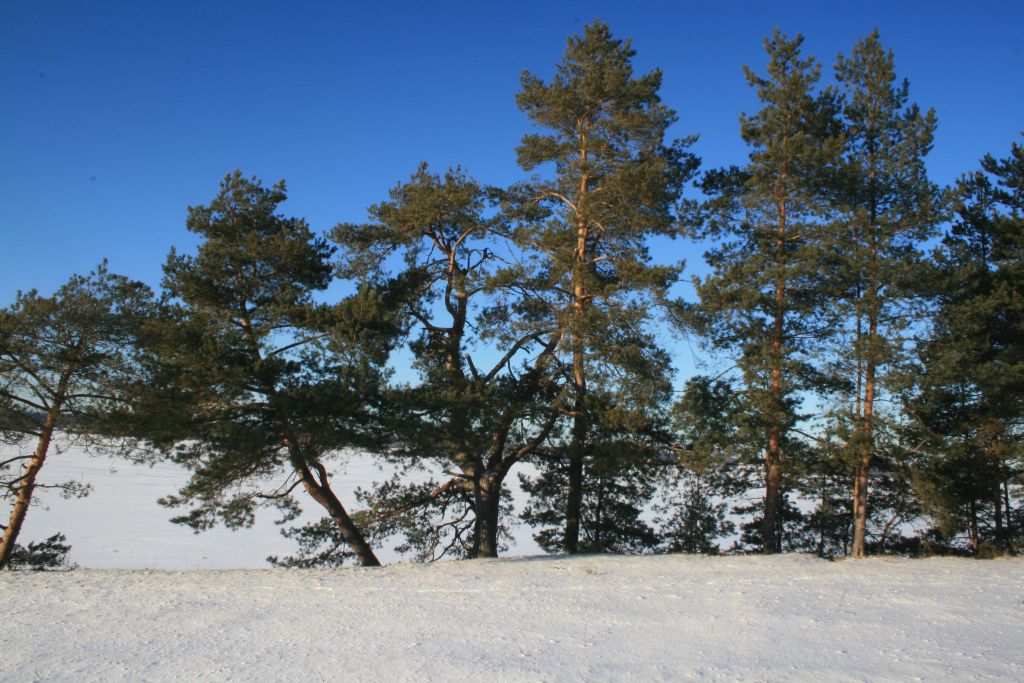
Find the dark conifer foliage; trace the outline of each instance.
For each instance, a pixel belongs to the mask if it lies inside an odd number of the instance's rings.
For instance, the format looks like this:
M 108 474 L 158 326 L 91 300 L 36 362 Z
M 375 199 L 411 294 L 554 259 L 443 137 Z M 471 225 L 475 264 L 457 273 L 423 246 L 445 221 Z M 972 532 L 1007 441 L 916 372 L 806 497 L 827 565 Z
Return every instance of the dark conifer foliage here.
M 660 541 L 652 524 L 643 518 L 645 509 L 653 498 L 663 473 L 664 465 L 652 462 L 651 450 L 610 433 L 603 437 L 596 432 L 584 463 L 583 479 L 585 483 L 580 508 L 580 535 L 576 552 L 642 553 L 652 551 Z M 565 502 L 569 484 L 571 462 L 564 458 L 550 457 L 543 460 L 540 474 L 534 477 L 521 477 L 522 488 L 531 498 L 521 518 L 537 530 L 534 536 L 540 546 L 551 553 L 564 550 Z
M 822 305 L 828 289 L 822 275 L 826 272 L 832 225 L 831 191 L 841 149 L 838 96 L 831 88 L 815 91 L 821 68 L 815 60 L 801 56 L 802 38 L 789 39 L 778 31 L 764 41 L 769 60 L 766 77 L 747 69 L 747 81 L 756 89 L 763 106 L 757 113 L 741 117 L 741 136 L 752 149 L 748 166 L 708 172 L 703 181 L 703 189 L 711 198 L 704 207 L 704 223 L 696 233 L 719 244 L 705 254 L 713 273 L 698 284 L 699 304 L 691 312 L 691 321 L 712 347 L 735 357 L 743 379 L 747 419 L 761 431 L 765 492 L 762 537 L 764 553 L 781 550 L 777 516 L 784 488 L 783 471 L 797 447 L 792 429 L 798 419 L 799 392 L 819 387 L 823 379 L 813 364 L 815 346 L 832 323 L 831 312 Z
M 188 469 L 189 483 L 160 503 L 182 509 L 173 521 L 195 529 L 249 527 L 262 507 L 276 510 L 296 553 L 267 559 L 280 567 L 375 566 L 383 543 L 418 561 L 495 557 L 510 546 L 512 523 L 525 522 L 547 552 L 812 552 L 822 557 L 946 553 L 987 557 L 1024 551 L 1024 148 L 1019 141 L 943 191 L 928 178 L 926 163 L 937 127 L 935 112 L 917 107 L 876 30 L 836 60 L 834 86 L 822 86 L 820 64 L 779 29 L 765 39 L 766 69 L 744 69 L 760 108 L 739 118 L 747 162 L 702 174 L 700 201 L 683 195 L 700 167 L 689 138 L 669 140 L 677 114 L 661 100 L 662 72 L 635 73 L 633 47 L 597 19 L 573 37 L 548 78 L 524 70 L 515 102 L 533 127 L 515 151 L 527 181 L 491 188 L 456 167 L 439 174 L 424 164 L 370 209 L 367 224 L 339 223 L 326 239 L 280 211 L 287 189 L 232 172 L 209 203 L 188 208 L 187 228 L 201 240 L 195 254 L 169 253 L 160 300 L 144 285 L 99 269 L 71 279 L 51 297 L 22 292 L 0 315 L 0 494 L 13 504 L 0 541 L 0 568 L 72 569 L 66 537 L 16 543 L 48 457 L 77 444 L 141 461 L 170 460 Z M 677 299 L 684 263 L 651 249 L 681 235 L 702 242 L 709 274 L 693 280 L 697 301 Z M 664 337 L 670 330 L 701 342 L 717 375 L 688 377 L 679 391 Z M 390 474 L 354 495 L 361 509 L 351 513 L 335 489 L 349 455 L 373 456 Z M 517 511 L 510 497 L 514 469 L 529 501 Z M 66 497 L 88 493 L 87 482 L 55 484 Z M 311 500 L 320 518 L 293 526 Z
M 141 403 L 140 416 L 163 414 L 162 426 L 149 433 L 150 439 L 193 472 L 190 482 L 180 493 L 161 502 L 170 506 L 192 506 L 188 513 L 174 520 L 202 530 L 221 520 L 230 527 L 251 525 L 256 507 L 274 504 L 292 516 L 297 504 L 291 494 L 300 485 L 326 513 L 339 551 L 369 566 L 380 562 L 332 487 L 327 458 L 344 448 L 366 446 L 380 440 L 378 398 L 383 381 L 389 329 L 387 306 L 380 296 L 366 289 L 334 305 L 315 303 L 311 295 L 326 288 L 332 277 L 331 246 L 313 234 L 302 219 L 282 217 L 276 210 L 286 197 L 283 181 L 268 189 L 237 171 L 224 178 L 218 196 L 208 204 L 189 208 L 187 227 L 203 239 L 194 257 L 172 251 L 165 266 L 164 287 L 174 301 L 150 327 L 146 345 L 153 364 L 153 387 Z
M 151 306 L 151 292 L 145 285 L 108 272 L 103 263 L 87 276 L 74 276 L 51 297 L 43 297 L 36 292 L 18 293 L 15 303 L 0 311 L 0 441 L 20 447 L 15 456 L 0 459 L 0 485 L 4 499 L 14 500 L 0 542 L 0 569 L 11 560 L 35 490 L 44 486 L 36 480 L 52 451 L 72 444 L 116 452 L 130 447 L 122 440 L 103 436 L 121 432 L 131 386 L 141 374 L 135 355 L 137 333 Z M 40 546 L 31 544 L 18 555 L 22 560 L 47 547 L 46 557 L 61 555 L 63 539 L 50 538 Z M 46 487 L 59 489 L 67 497 L 87 495 L 88 483 L 71 481 Z
M 636 76 L 631 63 L 635 53 L 629 41 L 615 39 L 606 25 L 597 20 L 567 42 L 565 53 L 549 82 L 524 71 L 517 103 L 541 132 L 525 135 L 517 152 L 520 167 L 540 174 L 506 193 L 506 214 L 515 221 L 511 234 L 516 243 L 532 248 L 521 272 L 541 294 L 533 314 L 563 331 L 558 357 L 566 370 L 564 380 L 571 392 L 565 412 L 572 422 L 556 461 L 551 463 L 565 482 L 562 549 L 571 553 L 580 549 L 582 507 L 588 494 L 586 472 L 606 471 L 608 463 L 588 467 L 587 460 L 598 457 L 595 444 L 629 421 L 635 430 L 667 395 L 668 358 L 654 344 L 649 328 L 651 303 L 664 301 L 682 266 L 652 266 L 647 240 L 654 235 L 675 235 L 676 227 L 673 210 L 685 182 L 694 174 L 698 160 L 686 150 L 692 139 L 668 142 L 665 133 L 677 117 L 660 99 L 661 71 Z M 623 422 L 624 410 L 636 413 Z M 632 449 L 613 449 L 625 455 Z
M 404 324 L 411 336 L 411 348 L 421 383 L 391 392 L 395 439 L 385 454 L 409 467 L 424 461 L 455 477 L 451 481 L 409 485 L 391 480 L 367 496 L 377 532 L 400 531 L 406 538 L 405 549 L 415 549 L 418 557 L 431 560 L 442 556 L 495 557 L 504 531 L 503 483 L 511 468 L 542 446 L 560 416 L 553 406 L 559 391 L 550 376 L 562 330 L 546 320 L 534 325 L 527 313 L 536 294 L 529 283 L 509 278 L 518 250 L 495 239 L 503 219 L 483 216 L 494 195 L 459 170 L 449 170 L 442 178 L 422 166 L 410 180 L 392 189 L 390 199 L 369 209 L 377 223 L 366 225 L 338 225 L 332 238 L 344 248 L 344 272 L 372 280 L 389 278 L 389 287 L 400 294 Z M 385 273 L 393 256 L 400 256 L 405 263 L 398 274 Z
M 979 171 L 963 175 L 956 186 L 954 205 L 956 219 L 937 256 L 939 273 L 938 305 L 933 320 L 933 335 L 922 349 L 923 374 L 914 410 L 934 441 L 931 460 L 918 479 L 919 492 L 935 521 L 939 539 L 948 545 L 962 534 L 967 539 L 965 549 L 974 554 L 982 553 L 986 545 L 999 552 L 1019 551 L 1024 532 L 1020 498 L 1024 465 L 1024 308 L 1024 146 L 1015 142 L 1007 158 L 984 157 Z
M 660 541 L 659 549 L 665 551 L 715 554 L 721 550 L 717 540 L 734 535 L 737 530 L 730 508 L 730 500 L 747 489 L 749 468 L 745 463 L 750 462 L 758 450 L 759 435 L 752 433 L 745 418 L 742 397 L 727 380 L 698 375 L 687 380 L 681 396 L 672 407 L 669 424 L 674 443 L 664 452 L 671 458 L 661 462 L 662 476 L 653 510 L 658 516 L 655 520 Z
M 661 504 L 654 505 L 654 509 L 660 516 L 655 519 L 661 551 L 670 552 L 698 553 L 711 555 L 718 554 L 721 550 L 718 540 L 735 534 L 736 524 L 729 518 L 730 509 L 728 503 L 716 497 L 723 486 L 717 479 L 722 476 L 720 472 L 698 474 L 679 467 L 670 482 L 670 487 Z
M 884 48 L 876 31 L 856 44 L 848 57 L 839 55 L 835 74 L 842 87 L 845 142 L 842 190 L 838 196 L 842 214 L 836 249 L 843 293 L 838 305 L 845 308 L 848 318 L 839 339 L 838 355 L 853 392 L 836 418 L 850 422 L 843 455 L 854 472 L 852 504 L 853 536 L 850 551 L 854 557 L 864 556 L 868 530 L 870 469 L 876 465 L 891 470 L 894 464 L 875 461 L 887 449 L 878 437 L 886 432 L 884 422 L 899 416 L 878 410 L 888 390 L 898 383 L 908 347 L 909 330 L 922 311 L 924 258 L 920 247 L 935 233 L 942 211 L 938 188 L 927 177 L 924 160 L 931 148 L 936 125 L 935 111 L 924 112 L 909 102 L 909 83 L 897 81 L 893 53 Z
M 70 560 L 71 546 L 66 543 L 66 536 L 60 532 L 41 541 L 31 542 L 26 546 L 15 543 L 6 568 L 11 569 L 29 569 L 37 571 L 65 571 L 75 569 L 78 565 Z

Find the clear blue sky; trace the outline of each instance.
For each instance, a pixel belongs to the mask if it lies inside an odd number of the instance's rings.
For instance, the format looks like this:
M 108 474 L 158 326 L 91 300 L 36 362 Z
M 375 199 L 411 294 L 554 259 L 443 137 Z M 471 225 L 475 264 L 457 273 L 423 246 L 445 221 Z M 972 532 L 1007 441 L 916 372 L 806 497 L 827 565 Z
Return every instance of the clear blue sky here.
M 763 71 L 762 37 L 776 27 L 806 36 L 805 50 L 827 66 L 876 25 L 895 54 L 899 73 L 910 80 L 912 99 L 939 112 L 939 132 L 930 168 L 935 180 L 946 184 L 988 152 L 1003 156 L 1024 127 L 1024 3 L 1007 1 L 755 2 L 400 2 L 389 0 L 354 2 L 95 2 L 5 1 L 0 12 L 0 306 L 12 300 L 16 289 L 38 288 L 46 294 L 74 272 L 86 272 L 107 256 L 112 269 L 155 285 L 170 245 L 188 250 L 194 241 L 184 228 L 185 207 L 212 199 L 222 175 L 237 167 L 268 182 L 286 178 L 291 196 L 284 212 L 306 218 L 316 231 L 365 218 L 365 209 L 425 159 L 437 169 L 459 163 L 484 182 L 502 184 L 521 178 L 513 149 L 529 124 L 513 103 L 523 68 L 548 77 L 564 48 L 566 36 L 600 16 L 618 37 L 633 37 L 637 70 L 664 69 L 663 99 L 680 113 L 676 134 L 699 133 L 698 153 L 709 167 L 739 162 L 745 157 L 736 122 L 740 112 L 757 110 L 756 99 L 741 75 L 744 63 Z M 680 256 L 699 262 L 700 247 L 677 242 Z

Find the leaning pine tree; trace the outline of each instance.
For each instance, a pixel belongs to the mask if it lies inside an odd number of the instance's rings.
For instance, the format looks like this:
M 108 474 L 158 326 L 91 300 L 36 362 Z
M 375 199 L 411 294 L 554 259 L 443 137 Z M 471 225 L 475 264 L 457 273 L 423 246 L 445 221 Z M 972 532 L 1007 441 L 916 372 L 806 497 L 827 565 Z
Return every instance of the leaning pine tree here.
M 37 488 L 59 488 L 65 496 L 86 494 L 89 486 L 72 481 L 61 484 L 41 484 L 37 478 L 58 441 L 89 447 L 114 448 L 120 443 L 101 435 L 120 431 L 116 424 L 126 405 L 131 384 L 138 379 L 140 370 L 134 354 L 136 334 L 151 305 L 151 292 L 145 285 L 108 272 L 104 263 L 88 276 L 74 276 L 53 295 L 45 298 L 34 291 L 19 293 L 13 305 L 0 310 L 0 442 L 28 449 L 15 455 L 0 457 L 0 497 L 13 500 L 6 525 L 0 524 L 0 570 L 22 555 L 28 565 L 46 549 L 58 561 L 67 549 L 59 535 L 51 537 L 41 545 L 32 544 L 20 550 L 17 540 Z
M 799 392 L 813 388 L 819 380 L 807 362 L 818 333 L 827 326 L 821 304 L 826 285 L 821 275 L 829 242 L 830 218 L 826 191 L 841 149 L 837 123 L 838 103 L 833 89 L 814 93 L 821 69 L 816 60 L 800 56 L 801 37 L 790 40 L 778 31 L 764 42 L 769 56 L 768 74 L 763 77 L 746 68 L 747 81 L 755 88 L 763 105 L 759 113 L 741 118 L 741 136 L 752 149 L 747 166 L 707 173 L 702 188 L 711 197 L 704 207 L 705 219 L 697 234 L 719 243 L 705 254 L 713 273 L 696 284 L 701 303 L 693 308 L 693 322 L 712 347 L 740 355 L 736 361 L 743 375 L 745 410 L 762 435 L 765 496 L 760 541 L 764 553 L 781 551 L 779 508 L 784 464 L 792 443 Z
M 386 351 L 380 300 L 364 292 L 333 306 L 314 304 L 311 295 L 326 288 L 332 276 L 331 246 L 314 235 L 302 219 L 281 217 L 275 210 L 286 197 L 283 182 L 269 188 L 236 172 L 225 177 L 217 197 L 210 204 L 189 208 L 187 228 L 203 238 L 195 257 L 171 253 L 165 266 L 164 288 L 175 301 L 145 337 L 152 375 L 135 417 L 150 439 L 193 473 L 182 492 L 161 502 L 174 506 L 192 505 L 188 513 L 174 520 L 202 530 L 221 520 L 230 527 L 251 525 L 256 508 L 273 504 L 291 518 L 298 512 L 292 492 L 300 486 L 326 514 L 322 522 L 291 532 L 305 549 L 320 547 L 319 540 L 330 540 L 327 550 L 294 560 L 292 564 L 337 564 L 352 554 L 362 566 L 379 565 L 378 559 L 331 484 L 326 458 L 340 449 L 374 442 L 375 407 Z
M 654 235 L 674 235 L 673 206 L 698 163 L 685 149 L 692 140 L 666 142 L 666 133 L 677 117 L 660 99 L 661 71 L 635 76 L 631 62 L 635 54 L 629 42 L 614 39 L 606 25 L 596 20 L 579 36 L 570 37 L 563 57 L 549 83 L 525 71 L 516 104 L 542 132 L 525 135 L 516 154 L 524 170 L 552 169 L 509 191 L 508 216 L 519 220 L 510 238 L 531 251 L 532 278 L 545 303 L 535 314 L 564 332 L 559 350 L 571 396 L 564 409 L 571 422 L 565 446 L 564 530 L 559 547 L 570 554 L 579 550 L 585 463 L 592 455 L 598 432 L 606 443 L 618 433 L 641 429 L 644 417 L 667 392 L 667 359 L 658 351 L 647 328 L 651 302 L 663 300 L 682 267 L 652 265 L 646 241 Z

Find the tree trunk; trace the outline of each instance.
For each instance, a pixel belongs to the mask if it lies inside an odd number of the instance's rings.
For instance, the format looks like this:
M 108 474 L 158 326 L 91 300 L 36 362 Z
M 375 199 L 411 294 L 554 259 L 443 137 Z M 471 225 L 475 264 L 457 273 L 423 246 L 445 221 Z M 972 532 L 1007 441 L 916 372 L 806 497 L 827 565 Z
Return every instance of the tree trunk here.
M 778 531 L 779 522 L 778 515 L 780 498 L 781 466 L 774 454 L 778 452 L 778 433 L 774 429 L 770 443 L 776 443 L 775 449 L 770 447 L 765 457 L 765 474 L 766 486 L 764 502 L 764 512 L 762 524 L 762 553 L 771 554 L 781 551 L 781 541 Z
M 818 521 L 818 531 L 819 533 L 816 550 L 816 554 L 820 557 L 824 557 L 825 535 L 826 494 L 827 496 L 826 479 L 822 475 L 821 484 L 820 499 Z
M 1002 483 L 1002 489 L 1005 517 L 1006 550 L 1012 554 L 1013 550 L 1014 529 L 1012 519 L 1012 509 L 1010 504 L 1009 489 L 1009 478 L 1005 478 Z
M 312 464 L 319 476 L 319 482 L 307 465 L 298 461 L 293 455 L 293 464 L 302 478 L 304 489 L 324 508 L 335 523 L 343 539 L 349 544 L 362 566 L 373 567 L 382 565 L 358 528 L 347 513 L 343 505 L 330 487 L 325 467 L 319 463 Z
M 5 568 L 9 562 L 16 542 L 31 502 L 37 476 L 45 461 L 52 436 L 55 423 L 55 417 L 52 411 L 48 415 L 35 450 L 32 457 L 24 468 L 20 482 L 16 490 L 14 504 L 12 508 L 8 524 L 0 541 L 0 569 Z
M 46 459 L 52 438 L 74 368 L 69 368 L 61 375 L 54 400 L 45 418 L 33 456 L 25 467 L 15 493 L 15 499 L 7 526 L 0 540 L 0 569 L 5 568 L 8 564 L 31 502 L 38 474 Z
M 765 484 L 764 513 L 762 523 L 762 552 L 769 555 L 782 549 L 778 531 L 778 516 L 781 475 L 783 415 L 784 411 L 783 366 L 785 334 L 786 284 L 785 274 L 787 227 L 787 203 L 784 197 L 778 201 L 778 227 L 776 240 L 777 260 L 774 287 L 774 309 L 770 356 L 770 397 L 771 413 L 764 459 L 765 473 Z M 782 178 L 783 185 L 787 175 L 784 171 Z
M 14 505 L 11 509 L 10 516 L 0 542 L 0 569 L 6 567 L 14 550 L 14 545 L 25 521 L 25 517 L 29 514 L 29 507 L 32 503 L 32 495 L 36 487 L 36 479 L 46 460 L 46 455 L 49 451 L 58 416 L 68 393 L 68 386 L 75 371 L 75 366 L 73 365 L 60 375 L 56 390 L 37 442 L 36 449 L 23 473 L 14 495 Z
M 583 489 L 584 459 L 588 429 L 585 397 L 587 392 L 585 362 L 585 348 L 580 336 L 580 330 L 588 301 L 588 294 L 584 275 L 589 267 L 588 240 L 589 229 L 585 217 L 577 213 L 577 239 L 573 279 L 573 312 L 576 324 L 572 332 L 573 354 L 573 381 L 576 394 L 574 404 L 574 418 L 569 455 L 568 487 L 566 501 L 564 540 L 565 551 L 570 554 L 578 553 Z M 580 121 L 579 156 L 581 164 L 586 165 L 588 157 L 588 141 L 585 122 Z M 589 190 L 589 176 L 585 169 L 581 175 L 577 207 L 581 205 Z
M 784 300 L 785 292 L 783 279 L 779 275 L 775 284 L 775 314 L 773 336 L 771 343 L 772 362 L 770 392 L 771 410 L 771 425 L 768 430 L 767 446 L 764 458 L 766 488 L 764 502 L 764 511 L 762 529 L 762 553 L 769 554 L 778 552 L 781 546 L 777 531 L 777 527 L 781 474 L 782 442 L 782 428 L 781 423 L 784 409 L 783 405 L 782 368 L 784 324 Z M 779 245 L 782 249 L 781 236 Z
M 578 553 L 580 529 L 580 523 L 583 494 L 584 454 L 585 444 L 576 438 L 578 432 L 583 431 L 577 429 L 574 424 L 574 438 L 570 447 L 568 469 L 568 482 L 566 510 L 564 544 L 566 553 L 573 554 Z
M 851 548 L 851 555 L 858 558 L 864 556 L 865 550 L 867 507 L 867 492 L 868 488 L 870 455 L 864 454 L 857 466 L 854 479 L 853 512 L 853 540 Z
M 587 389 L 583 348 L 578 336 L 578 332 L 574 331 L 573 342 L 574 346 L 573 355 L 574 380 L 576 396 L 574 404 L 574 415 L 571 441 L 568 452 L 569 460 L 568 483 L 566 503 L 564 546 L 567 553 L 572 554 L 578 553 L 584 476 L 584 459 L 587 446 L 588 423 L 585 397 Z M 582 316 L 584 304 L 582 287 L 578 287 L 577 314 Z
M 307 462 L 304 455 L 301 451 L 288 421 L 279 410 L 277 403 L 278 392 L 275 384 L 265 380 L 261 388 L 277 415 L 277 426 L 283 437 L 283 444 L 288 450 L 292 466 L 303 481 L 303 485 L 312 498 L 324 508 L 335 523 L 342 537 L 350 546 L 362 566 L 380 566 L 380 563 L 361 532 L 351 519 L 341 502 L 330 487 L 326 470 L 322 464 L 317 461 Z M 259 370 L 263 359 L 245 301 L 239 301 L 241 324 L 253 363 L 254 374 L 259 375 Z M 311 466 L 318 471 L 319 482 L 310 469 Z
M 880 311 L 879 306 L 880 287 L 878 269 L 878 232 L 875 203 L 872 195 L 871 245 L 867 288 L 868 308 L 867 319 L 868 325 L 867 352 L 864 360 L 865 374 L 861 427 L 862 433 L 861 453 L 855 474 L 853 501 L 853 541 L 850 554 L 857 559 L 865 556 L 866 526 L 868 514 L 868 490 L 870 466 L 873 454 L 873 407 L 876 391 L 876 378 L 878 362 L 877 347 Z
M 866 523 L 868 515 L 868 491 L 870 466 L 873 454 L 873 409 L 876 387 L 876 363 L 873 357 L 877 330 L 877 313 L 873 308 L 869 317 L 869 348 L 866 366 L 865 393 L 863 404 L 861 455 L 855 473 L 853 503 L 853 542 L 850 554 L 856 558 L 863 557 L 865 553 L 866 535 Z
M 1006 539 L 1003 521 L 1002 511 L 1001 490 L 1001 485 L 997 482 L 994 491 L 993 503 L 994 503 L 995 541 L 997 547 L 1001 550 L 1005 550 L 1008 546 Z
M 969 540 L 970 548 L 971 546 L 972 555 L 977 556 L 980 544 L 978 519 L 977 500 L 972 497 L 970 504 Z
M 474 539 L 473 558 L 498 558 L 498 540 L 500 505 L 501 478 L 493 474 L 480 478 L 475 484 L 474 489 L 475 509 Z
M 577 397 L 575 403 L 575 414 L 572 432 L 572 439 L 569 447 L 568 480 L 566 503 L 564 542 L 565 553 L 574 554 L 578 552 L 583 494 L 584 470 L 584 460 L 588 427 L 586 419 L 586 406 L 582 397 L 586 389 L 586 381 L 583 366 L 583 354 L 581 349 L 574 353 L 574 362 Z

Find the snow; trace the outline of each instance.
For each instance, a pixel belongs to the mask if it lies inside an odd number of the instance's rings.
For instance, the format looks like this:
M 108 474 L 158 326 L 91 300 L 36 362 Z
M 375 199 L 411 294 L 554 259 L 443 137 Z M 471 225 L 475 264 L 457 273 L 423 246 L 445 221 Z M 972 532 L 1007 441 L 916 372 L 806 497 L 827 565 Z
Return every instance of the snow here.
M 398 564 L 378 569 L 185 571 L 78 570 L 66 573 L 3 572 L 0 577 L 4 641 L 1 680 L 206 681 L 296 680 L 409 681 L 797 680 L 803 681 L 920 680 L 933 681 L 1024 680 L 1024 560 L 873 559 L 832 563 L 805 556 L 711 557 L 673 555 L 640 557 L 590 556 L 449 562 L 427 566 Z
M 296 551 L 296 543 L 281 536 L 272 510 L 261 511 L 253 528 L 234 531 L 219 527 L 197 534 L 187 527 L 172 524 L 168 521 L 183 510 L 163 508 L 156 503 L 159 498 L 176 493 L 188 480 L 185 469 L 168 461 L 149 466 L 89 454 L 71 447 L 63 452 L 51 452 L 40 474 L 40 481 L 49 484 L 72 480 L 88 483 L 93 489 L 86 498 L 65 500 L 55 490 L 36 490 L 36 503 L 29 511 L 18 541 L 23 544 L 44 539 L 57 532 L 64 533 L 71 548 L 70 559 L 82 568 L 125 569 L 225 569 L 267 568 L 267 555 L 288 556 Z M 382 470 L 370 456 L 354 454 L 329 460 L 334 488 L 349 509 L 356 509 L 355 487 L 369 488 L 371 482 L 389 479 L 392 470 Z M 540 554 L 527 526 L 514 527 L 515 542 L 511 554 Z M 296 497 L 307 514 L 300 521 L 317 520 L 321 509 L 300 492 Z M 393 542 L 379 549 L 378 556 L 384 563 L 407 559 L 392 551 Z M 514 496 L 521 496 L 515 469 L 508 481 Z
M 166 521 L 175 513 L 154 503 L 183 485 L 187 475 L 175 465 L 140 466 L 72 451 L 51 456 L 42 473 L 45 482 L 81 479 L 95 486 L 89 498 L 64 501 L 48 490 L 30 511 L 20 540 L 26 542 L 64 531 L 80 569 L 69 573 L 0 572 L 0 621 L 3 635 L 0 680 L 153 681 L 347 680 L 408 681 L 796 680 L 801 681 L 921 680 L 933 681 L 1024 680 L 1024 560 L 903 559 L 885 558 L 831 563 L 805 556 L 747 557 L 539 557 L 440 563 L 429 566 L 394 564 L 378 569 L 306 570 L 238 569 L 264 567 L 267 554 L 292 552 L 291 542 L 280 537 L 270 514 L 258 518 L 255 528 L 234 532 L 219 528 L 198 535 Z M 335 475 L 343 501 L 354 504 L 353 488 L 386 477 L 369 458 L 352 457 Z M 538 553 L 527 528 L 519 528 L 513 554 Z M 402 558 L 384 549 L 381 559 L 394 562 Z

